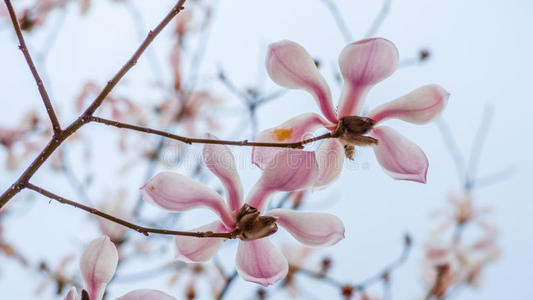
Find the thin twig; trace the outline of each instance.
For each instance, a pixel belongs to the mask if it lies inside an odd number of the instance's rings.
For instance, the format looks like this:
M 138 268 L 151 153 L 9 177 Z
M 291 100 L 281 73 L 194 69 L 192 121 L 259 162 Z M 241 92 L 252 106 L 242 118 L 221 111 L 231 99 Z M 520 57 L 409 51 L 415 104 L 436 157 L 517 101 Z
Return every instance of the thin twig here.
M 404 241 L 402 251 L 399 257 L 380 271 L 366 279 L 357 284 L 358 289 L 364 289 L 368 286 L 374 283 L 382 280 L 387 276 L 394 270 L 405 263 L 410 253 L 412 243 L 411 238 L 408 234 L 405 234 Z
M 135 1 L 125 1 L 124 4 L 131 18 L 137 32 L 137 35 L 140 41 L 142 41 L 144 37 L 146 27 L 144 23 L 143 18 L 139 10 L 135 5 Z M 157 82 L 163 78 L 163 74 L 162 69 L 159 64 L 156 54 L 148 48 L 146 55 L 150 63 L 151 68 L 154 76 Z
M 92 115 L 103 102 L 107 96 L 120 80 L 136 63 L 139 58 L 154 39 L 173 18 L 183 9 L 183 5 L 186 0 L 180 0 L 157 26 L 154 30 L 150 32 L 144 41 L 128 61 L 110 81 L 86 110 L 73 122 L 64 130 L 59 129 L 54 135 L 47 145 L 38 155 L 30 165 L 21 175 L 0 197 L 0 208 L 4 206 L 10 199 L 27 186 L 29 180 L 59 146 L 69 137 L 85 124 L 89 122 Z M 4 0 L 8 6 L 12 20 L 18 34 L 20 34 L 20 40 L 23 41 L 15 14 L 9 0 Z M 38 76 L 37 71 L 33 68 L 39 88 L 46 93 L 41 81 L 37 80 Z M 23 50 L 24 54 L 29 58 L 28 50 Z M 28 63 L 32 62 L 30 57 Z M 26 49 L 25 46 L 21 49 Z
M 349 43 L 353 41 L 353 37 L 343 17 L 338 8 L 332 0 L 321 0 L 326 7 L 327 7 L 334 19 L 340 31 L 343 36 L 346 43 Z
M 115 282 L 128 282 L 142 280 L 146 280 L 147 278 L 152 279 L 158 276 L 164 275 L 166 271 L 172 270 L 176 270 L 181 268 L 186 265 L 182 263 L 178 264 L 174 262 L 170 263 L 155 267 L 151 269 L 136 273 L 128 274 L 117 274 L 113 277 Z
M 173 134 L 163 131 L 140 126 L 120 122 L 92 116 L 88 120 L 98 123 L 100 123 L 119 128 L 129 129 L 132 130 L 157 135 L 182 142 L 188 144 L 200 143 L 201 144 L 216 144 L 240 146 L 276 147 L 283 148 L 289 148 L 302 149 L 304 145 L 316 141 L 335 137 L 333 133 L 329 132 L 319 136 L 296 142 L 286 143 L 264 142 L 251 142 L 247 140 L 237 141 L 193 138 L 185 137 Z
M 203 232 L 195 232 L 177 231 L 144 227 L 129 222 L 100 211 L 94 208 L 69 200 L 30 183 L 26 183 L 25 187 L 53 200 L 78 208 L 113 222 L 134 230 L 146 236 L 147 236 L 151 233 L 167 235 L 171 235 L 188 236 L 202 238 L 218 238 L 233 239 L 237 237 L 238 232 L 234 231 L 226 233 L 216 233 L 211 231 Z
M 101 104 L 107 96 L 120 80 L 137 62 L 140 57 L 155 38 L 176 15 L 183 9 L 183 5 L 186 0 L 180 0 L 171 10 L 159 25 L 148 33 L 147 37 L 133 55 L 128 61 L 107 84 L 94 101 L 86 110 L 83 114 L 87 117 L 90 117 L 96 110 Z
M 516 167 L 514 166 L 510 166 L 498 172 L 480 177 L 472 181 L 472 188 L 476 187 L 477 188 L 497 183 L 505 180 L 512 176 L 515 171 L 516 171 Z
M 460 182 L 462 185 L 465 181 L 466 168 L 463 156 L 453 135 L 447 123 L 441 118 L 436 120 L 436 123 L 440 131 L 446 147 L 447 147 L 449 152 L 453 159 L 455 163 L 457 174 Z
M 296 272 L 310 277 L 318 280 L 322 280 L 330 285 L 338 288 L 342 288 L 346 286 L 350 286 L 354 287 L 357 291 L 364 291 L 371 285 L 384 280 L 388 280 L 391 273 L 400 266 L 405 263 L 409 255 L 411 248 L 411 244 L 412 244 L 410 236 L 406 234 L 404 241 L 402 252 L 400 256 L 395 260 L 377 273 L 362 281 L 358 283 L 352 284 L 346 284 L 341 281 L 331 277 L 324 273 L 311 270 L 295 266 L 291 266 Z
M 231 275 L 226 278 L 226 283 L 223 288 L 221 292 L 219 294 L 217 298 L 217 300 L 222 300 L 226 294 L 229 289 L 230 286 L 238 274 L 236 270 L 231 274 Z
M 390 9 L 391 4 L 391 0 L 383 0 L 383 3 L 381 8 L 378 14 L 374 20 L 372 25 L 365 35 L 366 39 L 367 38 L 374 36 L 377 32 L 383 23 L 387 16 Z
M 477 170 L 481 157 L 484 142 L 486 139 L 489 127 L 492 119 L 493 111 L 492 107 L 486 104 L 484 111 L 482 119 L 477 132 L 475 136 L 470 155 L 468 165 L 466 177 L 465 188 L 466 190 L 470 190 L 473 186 L 473 181 L 476 176 Z
M 300 273 L 316 279 L 323 280 L 330 285 L 340 288 L 345 285 L 344 283 L 334 278 L 330 277 L 326 274 L 308 269 L 296 266 L 289 266 L 294 269 L 296 273 Z
M 44 86 L 44 84 L 38 72 L 30 55 L 23 36 L 19 23 L 13 7 L 10 0 L 4 0 L 5 3 L 8 9 L 10 17 L 18 39 L 19 41 L 19 48 L 22 52 L 30 69 L 33 76 L 35 80 L 40 94 L 52 125 L 53 130 L 55 134 L 59 133 L 61 129 L 59 122 L 54 110 L 47 92 Z

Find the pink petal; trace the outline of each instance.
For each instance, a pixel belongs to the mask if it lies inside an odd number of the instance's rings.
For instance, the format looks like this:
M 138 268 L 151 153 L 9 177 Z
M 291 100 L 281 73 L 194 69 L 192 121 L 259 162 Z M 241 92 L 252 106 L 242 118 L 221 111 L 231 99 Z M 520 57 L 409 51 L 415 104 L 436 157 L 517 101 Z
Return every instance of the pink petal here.
M 303 47 L 296 43 L 291 41 L 284 40 L 270 45 L 267 55 L 266 62 L 267 71 L 273 81 L 281 86 L 293 89 L 302 89 L 311 93 L 316 100 L 324 116 L 331 122 L 336 123 L 338 120 L 331 101 L 331 92 L 326 82 L 318 70 L 313 60 Z
M 80 299 L 78 297 L 77 291 L 75 287 L 72 287 L 71 289 L 63 299 L 64 300 L 76 300 Z
M 271 285 L 286 277 L 288 270 L 288 262 L 282 253 L 274 246 L 270 240 L 266 238 L 250 241 L 239 241 L 239 244 L 236 256 L 236 268 L 239 274 L 244 280 L 256 283 L 265 286 Z
M 236 163 L 233 155 L 229 148 L 225 145 L 207 144 L 203 148 L 203 158 L 206 165 L 221 181 L 224 185 L 228 199 L 229 205 L 232 211 L 241 209 L 243 196 L 241 181 L 236 169 Z M 216 137 L 208 134 L 208 138 L 213 139 L 217 139 Z
M 123 296 L 116 299 L 117 300 L 176 300 L 176 298 L 169 295 L 161 291 L 148 289 L 138 289 L 140 290 L 135 290 L 128 293 Z
M 317 161 L 318 165 L 318 172 L 319 172 L 317 181 L 314 183 L 313 187 L 317 189 L 321 189 L 326 187 L 332 183 L 341 174 L 345 155 L 343 146 L 339 143 L 337 139 L 328 139 L 324 141 L 316 152 Z
M 392 42 L 382 38 L 372 38 L 363 40 L 347 45 L 340 54 L 339 61 L 339 65 L 345 82 L 343 92 L 340 99 L 338 111 L 339 111 L 338 117 L 341 118 L 345 116 L 359 115 L 367 92 L 372 86 L 391 75 L 396 69 L 398 62 L 398 51 Z
M 270 195 L 276 191 L 294 191 L 306 188 L 313 184 L 318 179 L 318 165 L 314 152 L 292 149 L 285 149 L 277 154 L 269 163 L 265 168 L 262 176 L 249 194 L 247 203 L 262 212 Z
M 343 223 L 340 219 L 333 215 L 325 213 L 296 211 L 288 209 L 272 209 L 267 214 L 278 218 L 277 223 L 285 228 L 295 239 L 308 246 L 330 246 L 335 244 L 344 238 L 344 233 L 345 229 Z
M 428 161 L 423 151 L 415 144 L 407 139 L 391 128 L 386 126 L 381 126 L 373 129 L 370 135 L 378 140 L 378 145 L 373 148 L 378 161 L 388 175 L 389 174 L 393 179 L 416 181 L 416 182 L 425 183 L 428 166 Z
M 200 207 L 206 207 L 211 209 L 216 212 L 227 227 L 234 227 L 234 221 L 223 200 L 218 194 L 203 185 L 180 174 L 172 172 L 161 172 L 148 181 L 149 182 L 141 188 L 141 194 L 144 200 L 152 203 L 164 209 L 175 211 L 182 211 Z
M 118 262 L 118 252 L 114 244 L 110 241 L 109 237 L 105 236 L 94 240 L 85 248 L 80 261 L 80 268 L 84 281 L 84 285 L 89 295 L 91 300 L 101 300 L 103 297 L 107 283 L 111 280 L 115 272 Z
M 421 87 L 397 99 L 379 106 L 370 112 L 368 116 L 377 122 L 379 122 L 389 118 L 397 118 L 409 122 L 417 124 L 424 124 L 429 122 L 436 118 L 446 106 L 449 95 L 449 93 L 439 86 L 434 84 Z
M 305 113 L 291 119 L 276 127 L 265 130 L 259 133 L 255 138 L 255 142 L 268 142 L 283 143 L 298 142 L 308 138 L 311 138 L 316 130 L 320 127 L 326 126 L 329 123 L 316 113 Z M 263 170 L 276 154 L 283 150 L 283 148 L 263 147 L 253 147 L 252 154 L 252 162 Z
M 176 236 L 174 240 L 176 252 L 176 259 L 181 261 L 190 262 L 204 262 L 210 259 L 216 252 L 226 239 L 220 238 L 200 238 L 184 236 Z M 208 231 L 217 232 L 229 232 L 220 221 L 216 221 L 190 231 L 194 232 L 204 232 Z

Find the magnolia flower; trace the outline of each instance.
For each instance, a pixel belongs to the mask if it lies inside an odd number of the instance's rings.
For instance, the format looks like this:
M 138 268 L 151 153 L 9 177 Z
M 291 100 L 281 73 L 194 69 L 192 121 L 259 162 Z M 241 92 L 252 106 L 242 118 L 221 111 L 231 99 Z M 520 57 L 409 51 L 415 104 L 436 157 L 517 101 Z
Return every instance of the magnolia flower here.
M 110 241 L 109 237 L 105 236 L 94 240 L 85 248 L 80 261 L 80 268 L 84 282 L 81 299 L 98 300 L 102 300 L 107 286 L 115 273 L 118 263 L 118 252 L 113 242 Z M 141 289 L 132 291 L 116 300 L 176 300 L 175 298 L 156 290 Z M 62 300 L 78 300 L 78 293 L 74 286 Z
M 330 89 L 318 70 L 313 60 L 303 47 L 293 41 L 281 41 L 270 45 L 266 60 L 266 68 L 272 80 L 283 87 L 306 90 L 316 99 L 323 116 L 313 113 L 306 113 L 289 120 L 279 126 L 265 130 L 257 136 L 256 141 L 265 142 L 296 142 L 302 140 L 322 126 L 330 131 L 336 139 L 327 139 L 316 152 L 319 166 L 319 178 L 313 187 L 320 188 L 332 182 L 341 172 L 344 152 L 349 158 L 353 158 L 354 146 L 373 146 L 376 158 L 387 174 L 395 179 L 415 181 L 425 183 L 428 164 L 425 154 L 418 146 L 387 126 L 374 126 L 388 119 L 395 118 L 416 124 L 425 124 L 437 117 L 445 106 L 449 95 L 442 87 L 433 84 L 421 87 L 397 99 L 377 107 L 364 117 L 360 116 L 365 96 L 373 86 L 393 73 L 398 63 L 398 52 L 393 43 L 383 38 L 373 38 L 360 41 L 347 45 L 341 53 L 339 59 L 340 70 L 344 79 L 344 88 L 336 111 L 332 104 Z M 263 168 L 280 149 L 260 147 L 254 147 L 252 160 L 258 167 Z
M 212 210 L 219 216 L 219 220 L 192 230 L 231 233 L 240 239 L 236 256 L 237 271 L 243 279 L 266 286 L 273 284 L 286 276 L 288 271 L 288 261 L 267 237 L 277 231 L 277 224 L 281 225 L 301 243 L 311 246 L 330 246 L 344 238 L 344 226 L 337 217 L 324 213 L 294 211 L 286 209 L 274 209 L 263 214 L 270 196 L 278 191 L 291 191 L 306 188 L 316 181 L 318 167 L 314 152 L 286 149 L 278 153 L 265 168 L 264 173 L 248 195 L 247 201 L 243 203 L 243 195 L 241 182 L 235 167 L 235 159 L 229 149 L 222 145 L 206 145 L 203 149 L 203 157 L 207 166 L 222 182 L 226 190 L 227 204 L 217 193 L 198 183 L 180 174 L 168 172 L 159 173 L 140 189 L 144 199 L 164 209 L 178 212 L 199 207 L 206 207 Z M 175 237 L 176 259 L 188 262 L 201 262 L 209 260 L 224 242 L 224 238 L 202 238 L 179 236 Z
M 483 207 L 477 206 L 473 199 L 470 191 L 464 191 L 460 192 L 448 192 L 447 199 L 450 205 L 446 208 L 440 209 L 433 212 L 431 216 L 442 217 L 442 222 L 432 231 L 433 235 L 440 235 L 447 232 L 454 225 L 463 226 L 467 223 L 471 223 L 474 224 L 482 230 L 488 235 L 494 235 L 497 233 L 497 229 L 492 225 L 486 221 L 486 217 L 491 213 L 491 209 L 488 207 Z

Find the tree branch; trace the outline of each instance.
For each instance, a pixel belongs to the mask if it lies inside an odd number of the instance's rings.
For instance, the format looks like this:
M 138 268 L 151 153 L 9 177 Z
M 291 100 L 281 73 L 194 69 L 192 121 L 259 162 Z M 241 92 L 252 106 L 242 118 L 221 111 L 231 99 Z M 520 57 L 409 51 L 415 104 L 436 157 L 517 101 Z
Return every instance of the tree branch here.
M 4 0 L 5 3 L 8 9 L 9 14 L 19 42 L 19 48 L 22 52 L 30 69 L 33 76 L 35 80 L 40 94 L 43 101 L 50 120 L 51 121 L 53 130 L 55 134 L 59 133 L 61 129 L 59 122 L 52 105 L 50 99 L 38 72 L 30 55 L 27 47 L 16 15 L 10 0 Z
M 168 23 L 183 9 L 183 5 L 186 0 L 180 0 L 153 31 L 150 31 L 148 35 L 144 41 L 129 60 L 109 82 L 87 109 L 72 123 L 64 130 L 59 130 L 50 141 L 18 179 L 0 196 L 0 208 L 2 208 L 10 199 L 27 186 L 29 180 L 51 155 L 64 141 L 81 127 L 90 121 L 90 118 L 94 112 L 103 102 L 106 97 L 120 80 L 135 64 L 144 51 Z M 4 0 L 9 7 L 10 15 L 14 17 L 13 21 L 15 28 L 19 28 L 13 9 L 9 0 Z M 39 78 L 38 85 L 44 90 L 42 83 Z M 23 51 L 25 55 L 28 53 Z
M 237 237 L 238 232 L 234 231 L 226 233 L 216 233 L 211 231 L 203 232 L 195 232 L 177 231 L 144 227 L 129 222 L 100 211 L 94 208 L 69 200 L 30 183 L 26 183 L 25 187 L 53 200 L 55 200 L 63 204 L 69 205 L 83 210 L 100 217 L 134 230 L 148 237 L 150 233 L 169 235 L 188 236 L 202 238 L 220 238 L 233 239 Z
M 93 116 L 89 117 L 89 121 L 100 123 L 119 128 L 128 129 L 132 130 L 160 136 L 179 141 L 188 144 L 200 143 L 201 144 L 216 144 L 240 146 L 251 146 L 268 147 L 291 148 L 302 149 L 304 145 L 316 141 L 329 138 L 335 138 L 334 133 L 329 132 L 325 134 L 315 137 L 296 142 L 288 143 L 262 142 L 249 142 L 248 140 L 236 141 L 212 139 L 189 138 L 173 134 L 163 131 L 140 126 L 115 121 Z

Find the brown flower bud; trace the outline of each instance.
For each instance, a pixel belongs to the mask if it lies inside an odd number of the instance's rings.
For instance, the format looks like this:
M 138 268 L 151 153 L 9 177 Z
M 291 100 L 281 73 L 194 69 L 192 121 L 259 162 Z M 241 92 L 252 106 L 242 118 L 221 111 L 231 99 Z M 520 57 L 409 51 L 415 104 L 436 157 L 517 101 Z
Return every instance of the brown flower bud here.
M 261 216 L 259 211 L 255 208 L 251 207 L 247 204 L 244 204 L 237 215 L 236 220 L 236 227 L 240 232 L 238 237 L 242 240 L 248 240 L 246 241 L 254 240 L 269 236 L 276 232 L 278 228 L 276 222 L 278 218 L 271 216 Z
M 349 299 L 353 296 L 354 288 L 353 286 L 349 285 L 345 285 L 341 287 L 341 291 L 342 295 L 345 299 Z
M 430 54 L 429 50 L 425 49 L 422 49 L 419 53 L 419 60 L 422 61 L 427 60 L 430 56 Z

